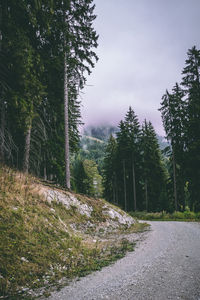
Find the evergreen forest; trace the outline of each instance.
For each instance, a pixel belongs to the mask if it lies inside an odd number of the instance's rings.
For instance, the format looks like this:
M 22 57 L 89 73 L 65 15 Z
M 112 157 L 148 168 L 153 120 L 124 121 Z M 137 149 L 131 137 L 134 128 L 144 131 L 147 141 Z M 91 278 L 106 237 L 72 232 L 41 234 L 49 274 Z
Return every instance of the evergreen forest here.
M 12 1 L 8 0 L 0 2 L 0 58 L 0 111 L 1 115 L 0 124 L 0 156 L 2 162 L 15 168 L 58 183 L 70 189 L 70 157 L 78 151 L 80 136 L 78 127 L 81 123 L 79 94 L 86 82 L 86 75 L 91 73 L 93 67 L 98 58 L 94 50 L 97 46 L 98 37 L 92 25 L 95 18 L 93 0 L 54 1 L 50 0 L 45 1 L 41 0 Z
M 164 210 L 171 211 L 183 211 L 186 209 L 196 212 L 200 210 L 200 158 L 199 154 L 200 144 L 200 51 L 195 46 L 188 50 L 187 57 L 182 73 L 182 81 L 174 84 L 170 92 L 168 89 L 162 97 L 160 110 L 167 140 L 169 145 L 161 151 L 158 142 L 155 131 L 151 123 L 145 120 L 141 127 L 139 123 L 138 118 L 133 109 L 130 107 L 124 119 L 119 125 L 119 131 L 116 138 L 111 136 L 107 145 L 104 163 L 104 196 L 110 201 L 118 204 L 126 210 L 143 210 L 155 212 Z
M 123 120 L 121 120 L 118 127 L 90 127 L 82 138 L 79 130 L 82 125 L 79 96 L 86 83 L 86 78 L 98 60 L 95 50 L 98 45 L 98 35 L 93 27 L 95 17 L 93 0 L 65 0 L 61 1 L 43 0 L 25 1 L 8 0 L 0 2 L 0 163 L 27 173 L 30 173 L 46 181 L 50 181 L 80 193 L 95 197 L 102 197 L 128 211 L 182 211 L 186 209 L 200 212 L 200 51 L 195 46 L 188 50 L 187 57 L 182 73 L 182 80 L 166 91 L 161 100 L 160 111 L 166 135 L 167 147 L 161 149 L 155 130 L 151 122 L 147 120 L 140 124 L 134 109 L 130 106 Z

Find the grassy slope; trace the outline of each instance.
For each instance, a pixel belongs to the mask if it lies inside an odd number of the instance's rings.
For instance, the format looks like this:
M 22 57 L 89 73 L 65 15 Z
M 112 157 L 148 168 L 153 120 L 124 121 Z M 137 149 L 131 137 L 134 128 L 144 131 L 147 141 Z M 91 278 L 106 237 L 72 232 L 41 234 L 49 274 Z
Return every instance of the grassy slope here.
M 138 231 L 142 230 L 144 225 L 137 223 L 129 228 L 126 226 L 121 226 L 109 231 L 110 226 L 107 226 L 108 217 L 103 214 L 104 201 L 92 199 L 79 195 L 79 200 L 85 203 L 92 205 L 93 209 L 92 215 L 90 218 L 85 215 L 80 215 L 75 206 L 67 209 L 61 204 L 54 201 L 50 204 L 45 200 L 47 199 L 38 192 L 42 189 L 42 184 L 36 183 L 36 179 L 29 177 L 6 168 L 0 168 L 0 296 L 15 295 L 13 299 L 18 299 L 16 295 L 19 293 L 25 294 L 25 300 L 28 293 L 33 295 L 33 290 L 57 284 L 62 277 L 69 278 L 85 275 L 91 271 L 96 270 L 123 256 L 126 252 L 133 249 L 133 244 L 123 237 L 122 233 Z M 116 239 L 116 235 L 121 234 L 121 238 Z M 43 294 L 46 289 L 42 289 Z M 19 299 L 23 299 L 21 295 Z

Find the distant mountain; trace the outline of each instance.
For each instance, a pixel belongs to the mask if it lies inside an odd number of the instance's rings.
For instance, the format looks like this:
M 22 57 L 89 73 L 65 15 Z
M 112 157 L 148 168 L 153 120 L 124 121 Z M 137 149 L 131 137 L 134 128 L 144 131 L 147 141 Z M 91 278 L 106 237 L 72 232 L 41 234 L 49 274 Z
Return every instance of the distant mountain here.
M 157 135 L 158 142 L 161 150 L 165 149 L 168 145 L 169 147 L 169 144 L 166 139 L 162 136 Z
M 108 140 L 111 134 L 114 136 L 115 136 L 117 131 L 119 131 L 118 127 L 110 125 L 107 125 L 103 126 L 89 126 L 84 129 L 84 136 L 89 136 L 95 138 L 99 140 L 106 141 Z
M 91 126 L 93 125 L 89 126 L 84 129 L 83 138 L 87 138 L 98 142 L 102 141 L 106 142 L 109 138 L 111 134 L 114 136 L 116 136 L 116 134 L 119 130 L 117 126 L 108 125 L 100 126 Z M 166 137 L 161 136 L 157 134 L 157 137 L 160 148 L 162 150 L 168 146 L 169 146 L 169 144 L 165 138 Z

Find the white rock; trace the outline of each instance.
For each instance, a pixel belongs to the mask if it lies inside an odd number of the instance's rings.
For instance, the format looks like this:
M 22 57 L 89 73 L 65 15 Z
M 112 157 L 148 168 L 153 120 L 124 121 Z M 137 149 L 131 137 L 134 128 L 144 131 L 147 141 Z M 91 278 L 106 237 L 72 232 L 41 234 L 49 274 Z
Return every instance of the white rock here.
M 69 209 L 73 206 L 75 206 L 81 215 L 86 215 L 87 217 L 91 217 L 91 213 L 93 210 L 94 209 L 90 206 L 86 204 L 82 204 L 75 196 L 71 194 L 66 194 L 55 190 L 51 190 L 49 189 L 44 191 L 47 200 L 50 204 L 52 201 L 56 201 L 57 203 L 61 203 L 68 209 Z
M 29 262 L 25 257 L 21 257 L 21 261 L 25 262 Z
M 131 225 L 135 223 L 135 220 L 130 216 L 125 213 L 123 215 L 118 212 L 112 208 L 107 209 L 109 210 L 103 212 L 104 214 L 109 216 L 112 219 L 117 219 L 117 221 L 121 224 L 130 226 Z

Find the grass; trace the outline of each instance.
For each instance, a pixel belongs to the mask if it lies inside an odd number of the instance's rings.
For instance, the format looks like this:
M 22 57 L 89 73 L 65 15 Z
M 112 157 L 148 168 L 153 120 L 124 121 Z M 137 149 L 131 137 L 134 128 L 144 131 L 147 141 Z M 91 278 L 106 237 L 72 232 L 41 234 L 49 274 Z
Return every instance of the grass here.
M 148 220 L 155 221 L 153 220 L 162 221 L 195 221 L 200 222 L 200 212 L 197 213 L 187 210 L 183 212 L 176 211 L 172 213 L 168 213 L 164 211 L 160 212 L 154 212 L 156 213 L 151 212 L 147 212 L 143 211 L 139 212 L 132 212 L 130 213 L 132 217 L 142 220 Z
M 35 183 L 35 179 L 29 176 L 25 176 L 10 169 L 1 167 L 0 170 L 0 296 L 9 299 L 32 299 L 33 291 L 39 290 L 44 294 L 48 294 L 49 287 L 62 285 L 62 279 L 65 278 L 69 279 L 86 275 L 92 271 L 97 270 L 124 256 L 127 251 L 133 251 L 134 247 L 134 243 L 124 238 L 107 239 L 106 243 L 100 240 L 94 240 L 90 232 L 76 232 L 71 228 L 71 224 L 76 224 L 76 228 L 83 228 L 85 224 L 89 221 L 93 224 L 105 222 L 106 218 L 102 212 L 105 202 L 98 200 L 80 196 L 83 203 L 89 203 L 93 205 L 93 213 L 90 219 L 86 216 L 80 215 L 75 207 L 68 209 L 54 201 L 50 205 L 39 192 L 39 185 Z M 142 231 L 146 225 L 137 223 L 126 231 L 125 228 L 119 228 L 118 234 Z M 99 233 L 104 234 L 104 230 L 102 228 Z

